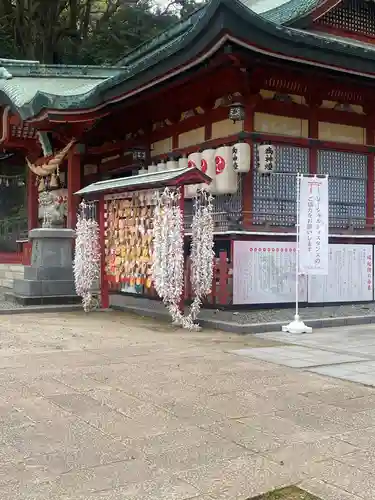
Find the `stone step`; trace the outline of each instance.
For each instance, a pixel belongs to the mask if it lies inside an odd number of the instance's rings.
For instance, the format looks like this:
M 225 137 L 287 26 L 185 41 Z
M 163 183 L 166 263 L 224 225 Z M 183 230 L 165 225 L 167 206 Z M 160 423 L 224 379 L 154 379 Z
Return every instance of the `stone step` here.
M 41 296 L 45 297 L 52 296 L 73 296 L 75 293 L 75 288 L 73 280 L 65 280 L 45 281 L 41 280 L 19 279 L 15 279 L 13 287 L 14 293 L 17 295 L 30 297 L 35 296 Z
M 81 303 L 82 299 L 76 295 L 56 296 L 35 296 L 31 297 L 29 296 L 18 295 L 12 292 L 7 292 L 5 295 L 5 299 L 12 302 L 25 306 L 36 306 L 40 305 L 45 306 L 50 306 L 57 305 L 69 307 L 80 310 L 82 308 Z
M 13 279 L 8 279 L 2 278 L 4 279 L 0 279 L 0 286 L 5 288 L 9 288 L 12 289 L 13 287 L 13 283 L 14 283 Z

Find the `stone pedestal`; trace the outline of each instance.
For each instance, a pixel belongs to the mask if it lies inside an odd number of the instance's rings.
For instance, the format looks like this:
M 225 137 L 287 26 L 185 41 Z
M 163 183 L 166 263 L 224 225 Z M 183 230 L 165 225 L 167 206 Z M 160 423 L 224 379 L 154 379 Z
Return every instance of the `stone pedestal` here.
M 50 304 L 67 304 L 79 302 L 80 298 L 76 295 L 74 283 L 73 268 L 73 240 L 75 236 L 75 232 L 71 229 L 49 228 L 32 229 L 29 234 L 29 237 L 32 242 L 32 248 L 31 265 L 24 268 L 24 278 L 20 279 L 14 280 L 13 291 L 13 297 L 16 301 L 25 305 Z

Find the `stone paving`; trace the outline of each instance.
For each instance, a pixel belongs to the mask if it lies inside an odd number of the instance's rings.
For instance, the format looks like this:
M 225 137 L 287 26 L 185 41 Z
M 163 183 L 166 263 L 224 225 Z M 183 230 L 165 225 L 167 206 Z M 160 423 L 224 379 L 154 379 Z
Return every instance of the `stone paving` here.
M 272 338 L 242 337 L 210 331 L 198 333 L 182 332 L 166 325 L 120 313 L 85 313 L 3 315 L 0 325 L 0 500 L 243 500 L 271 489 L 296 484 L 325 500 L 375 500 L 375 389 L 250 357 L 249 350 L 284 348 Z M 366 354 L 342 352 L 340 360 L 349 364 Z M 365 329 L 352 333 L 351 341 L 358 344 L 363 333 L 370 341 Z M 319 353 L 315 352 L 308 359 L 314 364 Z M 333 354 L 315 344 L 314 350 Z
M 367 325 L 332 328 L 317 331 L 307 335 L 291 335 L 280 332 L 256 335 L 260 338 L 284 342 L 290 344 L 282 347 L 261 348 L 249 350 L 237 350 L 235 354 L 248 356 L 286 366 L 303 368 L 316 373 L 375 387 L 375 325 Z

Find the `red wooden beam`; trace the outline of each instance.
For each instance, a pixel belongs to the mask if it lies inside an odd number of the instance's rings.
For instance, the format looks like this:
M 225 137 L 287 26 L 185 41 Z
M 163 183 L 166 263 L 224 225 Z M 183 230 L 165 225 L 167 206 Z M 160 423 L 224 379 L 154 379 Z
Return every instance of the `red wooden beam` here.
M 203 114 L 194 116 L 186 119 L 174 125 L 166 126 L 151 133 L 150 141 L 154 142 L 178 135 L 198 127 L 206 127 L 208 131 L 206 134 L 206 141 L 211 137 L 209 130 L 213 122 L 226 119 L 228 114 L 228 109 L 225 107 L 219 107 Z M 311 116 L 311 110 L 309 106 L 292 103 L 283 103 L 278 101 L 261 99 L 259 94 L 251 97 L 256 112 L 260 112 L 282 116 L 286 116 L 309 120 Z M 315 122 L 314 127 L 317 128 L 317 121 L 321 121 L 365 127 L 366 125 L 366 116 L 355 113 L 318 108 L 319 104 L 311 104 L 314 108 L 314 118 Z M 141 145 L 144 141 L 143 136 L 139 138 L 104 144 L 100 147 L 93 147 L 89 149 L 89 154 L 98 155 L 109 154 L 121 151 L 125 151 L 134 147 Z M 317 130 L 314 132 L 309 132 L 309 137 L 317 139 Z
M 288 94 L 296 94 L 308 96 L 310 93 L 315 92 L 318 86 L 319 92 L 319 97 L 328 100 L 337 100 L 331 94 L 333 89 L 342 93 L 352 94 L 350 100 L 345 102 L 353 104 L 363 104 L 367 98 L 371 100 L 373 92 L 370 87 L 363 85 L 346 82 L 342 77 L 329 77 L 315 68 L 312 72 L 305 68 L 303 70 L 297 71 L 283 67 L 283 72 L 281 72 L 277 63 L 271 63 L 264 67 L 262 75 L 261 88 L 272 91 Z

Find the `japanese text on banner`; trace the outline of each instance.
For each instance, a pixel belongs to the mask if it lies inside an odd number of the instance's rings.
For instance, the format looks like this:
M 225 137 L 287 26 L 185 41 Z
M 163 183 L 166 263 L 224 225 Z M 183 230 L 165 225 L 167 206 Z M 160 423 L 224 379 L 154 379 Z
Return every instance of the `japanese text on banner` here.
M 323 178 L 302 176 L 300 179 L 300 201 L 299 205 L 300 215 L 299 220 L 300 224 L 299 249 L 300 253 L 299 262 L 299 272 L 311 275 L 328 275 L 328 177 Z

